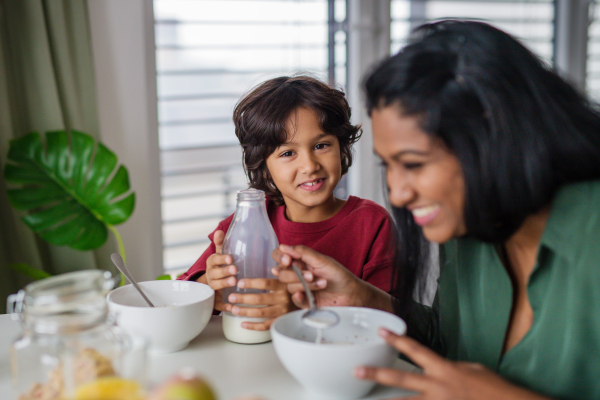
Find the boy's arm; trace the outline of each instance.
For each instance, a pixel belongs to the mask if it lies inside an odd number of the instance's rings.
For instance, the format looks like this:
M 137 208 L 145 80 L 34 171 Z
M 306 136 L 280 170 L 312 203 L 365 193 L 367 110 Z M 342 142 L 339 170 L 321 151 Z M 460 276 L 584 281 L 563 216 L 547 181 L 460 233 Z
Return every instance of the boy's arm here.
M 191 280 L 198 281 L 203 283 L 207 283 L 205 274 L 206 270 L 206 264 L 208 257 L 216 252 L 216 247 L 213 241 L 214 232 L 209 235 L 210 243 L 208 247 L 202 254 L 194 264 L 184 273 L 180 275 L 177 279 L 190 281 Z
M 216 253 L 217 249 L 215 244 L 215 240 L 214 236 L 217 231 L 221 231 L 226 232 L 231 222 L 233 214 L 226 219 L 220 222 L 214 231 L 208 235 L 210 242 L 207 248 L 191 267 L 177 278 L 179 280 L 194 280 L 203 283 L 207 283 L 207 279 L 205 275 L 207 267 L 207 260 L 211 255 Z
M 211 243 L 202 255 L 187 272 L 185 276 L 183 274 L 178 279 L 192 280 L 209 285 L 215 292 L 214 306 L 213 315 L 217 315 L 222 311 L 224 311 L 226 306 L 223 302 L 221 289 L 232 285 L 228 280 L 235 279 L 230 276 L 236 271 L 228 271 L 232 268 L 222 268 L 224 263 L 231 263 L 231 256 L 222 254 L 222 247 L 225 233 L 218 229 L 210 235 Z M 193 279 L 200 274 L 199 278 Z

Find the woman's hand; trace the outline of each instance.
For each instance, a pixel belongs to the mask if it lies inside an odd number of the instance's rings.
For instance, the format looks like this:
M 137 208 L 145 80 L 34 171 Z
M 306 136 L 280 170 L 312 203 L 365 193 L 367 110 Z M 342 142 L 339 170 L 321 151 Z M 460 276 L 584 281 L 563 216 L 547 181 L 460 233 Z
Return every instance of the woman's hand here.
M 280 282 L 287 284 L 287 289 L 292 295 L 292 300 L 297 307 L 304 308 L 308 307 L 308 302 L 303 287 L 295 273 L 290 267 L 292 263 L 298 264 L 304 271 L 303 275 L 314 295 L 318 306 L 354 306 L 378 308 L 388 311 L 392 310 L 391 298 L 388 294 L 358 278 L 333 259 L 304 246 L 296 246 L 280 245 L 273 253 L 273 257 L 280 267 L 274 271 Z
M 287 291 L 286 285 L 277 279 L 268 279 L 257 278 L 253 279 L 241 279 L 237 286 L 242 289 L 253 289 L 268 290 L 268 293 L 248 294 L 234 293 L 229 295 L 228 299 L 231 304 L 224 304 L 225 311 L 231 311 L 233 315 L 257 318 L 270 318 L 263 322 L 243 322 L 242 327 L 247 329 L 263 331 L 268 330 L 273 322 L 277 317 L 290 311 L 296 309 L 291 300 L 290 294 Z M 252 307 L 245 307 L 242 305 L 247 305 Z
M 518 399 L 527 400 L 546 400 L 550 399 L 512 384 L 485 367 L 479 364 L 463 362 L 453 362 L 443 358 L 414 340 L 404 336 L 398 336 L 382 327 L 379 332 L 386 341 L 422 368 L 423 374 L 392 369 L 369 367 L 360 367 L 356 369 L 355 374 L 357 378 L 374 380 L 384 385 L 398 387 L 416 392 L 417 396 L 409 398 L 424 400 L 430 399 L 441 400 L 477 400 L 481 399 L 492 400 Z
M 211 288 L 215 290 L 215 303 L 214 308 L 219 311 L 227 311 L 229 305 L 223 303 L 221 289 L 236 286 L 237 280 L 235 276 L 237 273 L 237 267 L 233 264 L 233 256 L 221 254 L 225 235 L 223 231 L 219 230 L 215 232 L 213 240 L 216 247 L 216 252 L 208 257 L 206 264 L 206 273 L 199 278 L 197 281 L 208 284 Z

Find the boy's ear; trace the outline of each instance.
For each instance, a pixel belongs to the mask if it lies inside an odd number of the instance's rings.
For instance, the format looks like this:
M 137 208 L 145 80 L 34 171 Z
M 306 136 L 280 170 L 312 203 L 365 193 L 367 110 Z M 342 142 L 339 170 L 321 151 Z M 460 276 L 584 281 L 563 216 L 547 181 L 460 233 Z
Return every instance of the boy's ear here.
M 263 170 L 263 177 L 267 183 L 267 185 L 272 187 L 273 189 L 278 190 L 273 180 L 269 171 L 268 172 L 268 168 L 265 168 L 264 172 Z

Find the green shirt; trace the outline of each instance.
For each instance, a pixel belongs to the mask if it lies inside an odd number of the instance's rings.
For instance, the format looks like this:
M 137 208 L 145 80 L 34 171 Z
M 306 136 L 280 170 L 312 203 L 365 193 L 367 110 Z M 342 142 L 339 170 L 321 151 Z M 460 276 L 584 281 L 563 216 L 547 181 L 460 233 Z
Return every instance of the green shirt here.
M 542 237 L 536 265 L 528 285 L 528 296 L 535 316 L 532 327 L 519 343 L 502 355 L 502 349 L 512 307 L 512 287 L 510 279 L 493 245 L 470 239 L 462 238 L 450 241 L 441 247 L 442 257 L 437 295 L 432 309 L 423 309 L 416 337 L 450 359 L 478 362 L 495 371 L 510 381 L 539 393 L 562 399 L 600 399 L 600 180 L 566 186 L 559 191 L 552 202 L 549 219 Z

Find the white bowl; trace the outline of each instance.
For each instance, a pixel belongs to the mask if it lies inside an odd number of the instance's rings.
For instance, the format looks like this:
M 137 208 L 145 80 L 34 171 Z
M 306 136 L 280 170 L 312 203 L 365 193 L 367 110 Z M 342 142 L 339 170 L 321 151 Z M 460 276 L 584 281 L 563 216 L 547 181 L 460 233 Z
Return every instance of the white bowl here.
M 380 327 L 384 327 L 398 334 L 404 334 L 407 326 L 402 319 L 391 313 L 367 308 L 349 307 L 325 307 L 339 314 L 340 321 L 336 326 L 322 331 L 322 344 L 316 344 L 317 330 L 305 325 L 300 318 L 307 310 L 299 310 L 280 316 L 271 327 L 271 334 L 276 353 L 288 372 L 314 396 L 345 400 L 358 398 L 364 396 L 375 386 L 375 382 L 354 378 L 355 367 L 366 365 L 384 367 L 390 367 L 398 356 L 398 351 L 386 343 L 376 332 Z
M 146 302 L 131 284 L 112 290 L 107 297 L 110 311 L 116 314 L 117 325 L 132 334 L 144 337 L 149 343 L 149 350 L 153 352 L 166 353 L 178 351 L 186 347 L 206 326 L 213 312 L 214 300 L 214 290 L 205 284 L 192 281 L 162 280 L 139 282 L 146 295 L 155 306 L 154 308 L 148 306 Z

